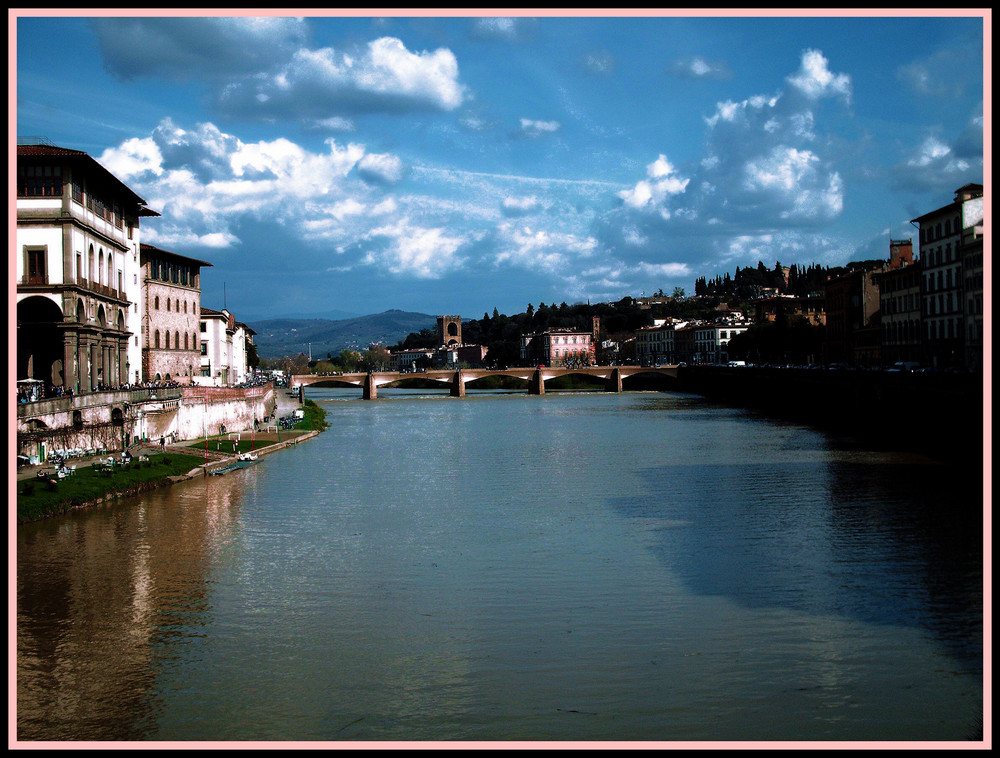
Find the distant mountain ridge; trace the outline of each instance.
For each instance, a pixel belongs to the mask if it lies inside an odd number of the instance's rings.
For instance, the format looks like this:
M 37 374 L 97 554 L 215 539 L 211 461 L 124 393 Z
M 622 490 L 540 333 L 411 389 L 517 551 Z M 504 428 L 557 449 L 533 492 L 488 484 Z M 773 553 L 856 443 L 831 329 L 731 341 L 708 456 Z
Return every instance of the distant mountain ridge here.
M 288 318 L 272 319 L 247 323 L 256 333 L 254 340 L 260 358 L 270 359 L 301 354 L 312 355 L 313 359 L 325 359 L 328 353 L 334 357 L 346 348 L 363 351 L 373 343 L 380 343 L 388 347 L 404 339 L 411 333 L 436 326 L 436 316 L 393 309 L 382 313 L 337 320 L 318 318 Z

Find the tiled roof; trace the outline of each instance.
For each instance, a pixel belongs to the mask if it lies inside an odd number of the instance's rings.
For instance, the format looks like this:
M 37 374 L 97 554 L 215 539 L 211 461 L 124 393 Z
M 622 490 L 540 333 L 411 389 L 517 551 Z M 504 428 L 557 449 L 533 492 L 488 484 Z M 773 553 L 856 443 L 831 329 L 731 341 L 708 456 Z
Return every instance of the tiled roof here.
M 69 156 L 78 156 L 89 157 L 86 152 L 59 147 L 51 145 L 37 144 L 39 145 L 17 145 L 17 155 L 23 155 L 27 156 L 38 155 Z

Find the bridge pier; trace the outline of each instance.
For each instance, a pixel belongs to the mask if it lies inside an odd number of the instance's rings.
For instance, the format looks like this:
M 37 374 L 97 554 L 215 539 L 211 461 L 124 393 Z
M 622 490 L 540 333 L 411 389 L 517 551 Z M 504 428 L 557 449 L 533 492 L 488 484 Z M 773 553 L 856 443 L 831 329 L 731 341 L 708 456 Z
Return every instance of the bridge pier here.
M 363 400 L 373 400 L 377 399 L 377 387 L 373 373 L 369 372 L 366 376 L 363 385 Z
M 622 377 L 620 369 L 616 367 L 612 371 L 610 375 L 606 380 L 605 385 L 605 392 L 615 392 L 619 393 L 623 391 L 622 382 Z
M 461 368 L 455 372 L 450 389 L 450 396 L 460 398 L 465 397 L 465 388 Z
M 541 395 L 545 392 L 541 369 L 536 369 L 528 383 L 528 395 Z

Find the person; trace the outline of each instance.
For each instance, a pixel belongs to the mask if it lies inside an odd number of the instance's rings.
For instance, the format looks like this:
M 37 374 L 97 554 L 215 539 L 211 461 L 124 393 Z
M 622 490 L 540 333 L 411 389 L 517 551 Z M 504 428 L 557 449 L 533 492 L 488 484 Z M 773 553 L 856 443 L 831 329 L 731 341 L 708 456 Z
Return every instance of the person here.
M 165 450 L 165 438 L 161 435 L 160 442 L 161 452 Z

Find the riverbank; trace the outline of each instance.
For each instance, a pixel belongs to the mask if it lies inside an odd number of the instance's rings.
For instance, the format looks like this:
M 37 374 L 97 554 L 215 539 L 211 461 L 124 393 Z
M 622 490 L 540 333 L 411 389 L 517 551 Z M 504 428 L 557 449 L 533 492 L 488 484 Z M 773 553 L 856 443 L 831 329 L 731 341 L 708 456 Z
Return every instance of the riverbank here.
M 775 417 L 809 424 L 838 435 L 863 441 L 877 449 L 914 452 L 940 461 L 982 464 L 984 449 L 984 388 L 982 375 L 937 373 L 898 373 L 879 371 L 829 370 L 755 367 L 741 368 L 699 366 L 681 368 L 675 389 L 722 403 L 751 409 Z
M 219 435 L 203 441 L 191 440 L 165 445 L 144 444 L 133 450 L 134 462 L 126 466 L 119 465 L 107 466 L 108 456 L 96 456 L 76 462 L 70 475 L 60 480 L 51 465 L 28 466 L 17 471 L 17 524 L 25 523 L 60 515 L 76 508 L 88 507 L 121 497 L 125 497 L 210 474 L 237 461 L 236 453 L 245 451 L 246 441 L 234 451 L 224 451 L 224 447 L 234 444 L 227 436 Z M 296 410 L 304 410 L 304 417 L 291 431 L 252 433 L 250 444 L 258 457 L 268 455 L 315 437 L 326 427 L 325 414 L 316 404 L 307 400 L 304 405 L 280 392 L 276 397 L 276 415 L 280 417 L 291 416 Z

